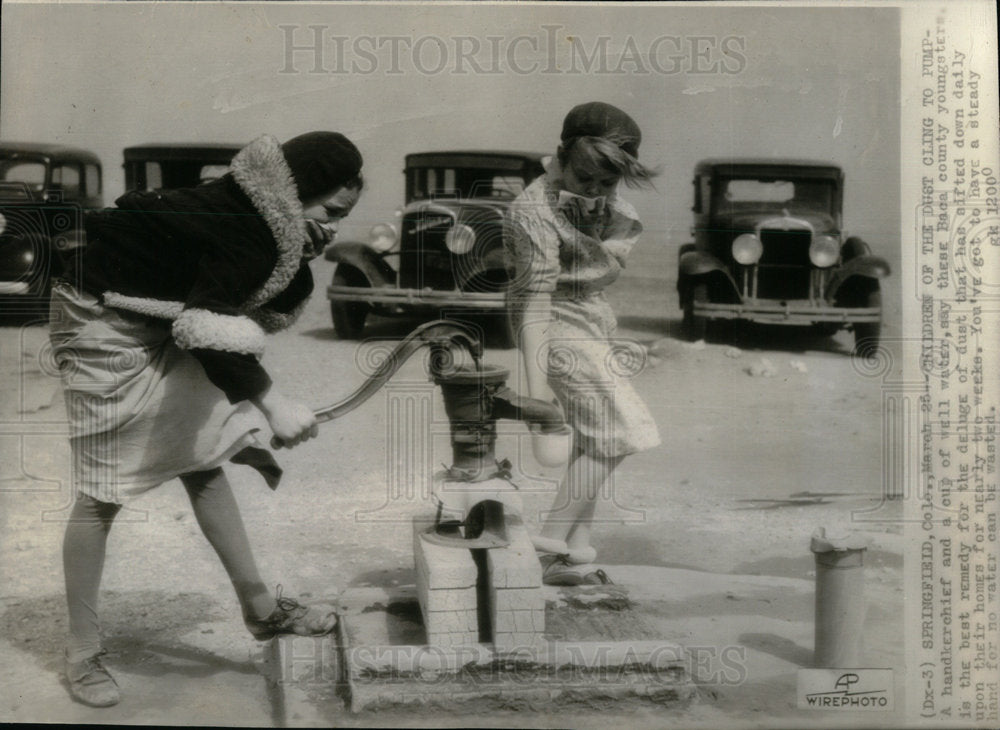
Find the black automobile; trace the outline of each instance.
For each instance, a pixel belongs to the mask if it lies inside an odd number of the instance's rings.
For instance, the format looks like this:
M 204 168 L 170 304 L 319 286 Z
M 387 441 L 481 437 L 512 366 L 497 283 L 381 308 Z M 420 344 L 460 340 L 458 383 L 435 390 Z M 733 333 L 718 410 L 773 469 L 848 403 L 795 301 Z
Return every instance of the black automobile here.
M 360 339 L 369 313 L 385 316 L 416 315 L 431 319 L 443 316 L 491 316 L 505 344 L 512 344 L 512 332 L 507 314 L 506 291 L 509 278 L 504 259 L 502 225 L 507 206 L 527 184 L 544 172 L 541 153 L 501 151 L 442 151 L 409 154 L 405 159 L 405 205 L 397 216 L 396 224 L 378 224 L 371 229 L 368 241 L 338 241 L 326 248 L 326 258 L 337 264 L 328 293 L 335 332 L 343 339 Z
M 841 167 L 829 162 L 759 158 L 753 159 L 705 159 L 696 165 L 694 175 L 694 241 L 681 247 L 677 286 L 688 339 L 702 339 L 711 321 L 727 320 L 786 325 L 811 325 L 820 333 L 831 334 L 843 328 L 853 328 L 856 354 L 868 357 L 879 344 L 882 314 L 880 280 L 891 274 L 887 260 L 874 254 L 864 239 L 844 233 L 842 219 L 844 176 Z
M 7 316 L 47 316 L 51 279 L 63 272 L 65 260 L 86 243 L 82 222 L 84 210 L 102 207 L 102 167 L 99 157 L 89 150 L 55 144 L 0 142 L 0 313 Z
M 244 145 L 226 143 L 151 143 L 126 147 L 123 152 L 126 191 L 138 190 L 142 191 L 193 187 L 220 177 L 227 172 L 232 159 Z

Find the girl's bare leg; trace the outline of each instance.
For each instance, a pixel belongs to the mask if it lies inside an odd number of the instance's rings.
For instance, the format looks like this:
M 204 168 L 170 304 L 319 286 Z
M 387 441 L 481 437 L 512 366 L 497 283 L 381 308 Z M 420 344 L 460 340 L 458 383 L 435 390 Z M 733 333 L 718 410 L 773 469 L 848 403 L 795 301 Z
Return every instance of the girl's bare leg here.
M 225 474 L 221 468 L 208 471 L 191 473 L 181 476 L 181 480 L 187 490 L 198 524 L 218 555 L 230 578 L 238 597 L 245 618 L 260 619 L 268 617 L 276 607 L 276 601 L 264 583 L 258 570 L 235 497 Z
M 103 570 L 107 537 L 114 519 L 122 507 L 117 504 L 102 502 L 80 493 L 75 501 L 65 532 L 63 547 L 63 558 L 70 633 L 66 656 L 70 663 L 80 662 L 99 653 L 101 648 L 98 607 L 99 590 Z
M 565 541 L 572 551 L 590 547 L 592 523 L 601 489 L 624 457 L 594 457 L 578 451 L 574 456 L 560 485 L 551 510 L 547 514 L 541 533 L 543 537 Z

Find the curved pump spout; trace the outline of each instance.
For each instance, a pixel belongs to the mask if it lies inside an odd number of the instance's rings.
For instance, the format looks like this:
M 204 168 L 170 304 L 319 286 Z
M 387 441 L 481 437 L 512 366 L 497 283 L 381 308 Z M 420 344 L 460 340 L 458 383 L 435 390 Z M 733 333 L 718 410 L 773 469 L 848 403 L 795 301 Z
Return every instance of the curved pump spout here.
M 314 414 L 319 423 L 336 419 L 357 408 L 374 395 L 399 369 L 408 358 L 424 345 L 429 345 L 436 351 L 432 361 L 432 368 L 440 366 L 434 360 L 443 357 L 443 352 L 456 345 L 461 345 L 469 352 L 477 369 L 481 369 L 482 345 L 474 330 L 467 325 L 445 320 L 436 320 L 422 325 L 414 330 L 394 348 L 377 369 L 360 387 L 344 399 L 334 404 L 317 409 Z M 271 440 L 272 448 L 279 448 L 283 443 L 276 437 Z

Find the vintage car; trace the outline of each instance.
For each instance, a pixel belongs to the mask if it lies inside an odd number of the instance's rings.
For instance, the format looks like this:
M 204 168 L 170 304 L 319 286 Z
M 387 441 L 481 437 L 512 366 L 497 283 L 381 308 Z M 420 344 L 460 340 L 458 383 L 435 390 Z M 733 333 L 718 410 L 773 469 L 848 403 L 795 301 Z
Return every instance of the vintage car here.
M 99 158 L 91 151 L 55 144 L 0 142 L 0 313 L 6 316 L 47 316 L 51 279 L 63 271 L 66 258 L 86 243 L 82 221 L 84 210 L 102 207 L 102 167 Z
M 846 326 L 853 329 L 856 354 L 868 356 L 877 348 L 881 330 L 881 280 L 891 272 L 886 260 L 872 253 L 866 241 L 844 233 L 842 222 L 844 175 L 840 167 L 828 162 L 760 158 L 756 159 L 708 159 L 697 163 L 694 173 L 694 242 L 680 247 L 677 285 L 687 338 L 704 339 L 709 322 L 723 320 L 789 325 L 812 325 L 816 331 L 829 335 Z
M 193 187 L 222 176 L 227 170 L 232 159 L 243 145 L 224 143 L 151 143 L 128 147 L 123 150 L 125 179 L 125 187 L 127 191 L 137 190 L 141 191 Z
M 368 314 L 476 318 L 510 346 L 513 335 L 505 301 L 508 276 L 503 253 L 502 220 L 509 203 L 530 181 L 543 173 L 542 154 L 504 151 L 442 151 L 408 154 L 405 159 L 405 206 L 397 213 L 397 225 L 379 224 L 371 229 L 368 241 L 337 241 L 326 249 L 325 258 L 337 264 L 328 293 L 335 332 L 343 339 L 361 338 Z

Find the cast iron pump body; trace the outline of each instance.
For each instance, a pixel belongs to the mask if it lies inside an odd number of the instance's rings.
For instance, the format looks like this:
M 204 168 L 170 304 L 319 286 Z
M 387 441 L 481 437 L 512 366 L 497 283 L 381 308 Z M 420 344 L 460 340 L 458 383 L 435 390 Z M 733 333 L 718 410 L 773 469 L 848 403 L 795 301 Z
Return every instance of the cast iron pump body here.
M 510 463 L 495 458 L 496 424 L 498 419 L 518 420 L 537 425 L 543 433 L 558 431 L 564 427 L 562 411 L 554 404 L 519 395 L 505 385 L 510 372 L 505 368 L 483 364 L 481 341 L 472 328 L 456 322 L 437 320 L 418 327 L 397 346 L 358 390 L 340 402 L 317 410 L 314 414 L 319 422 L 336 419 L 357 408 L 388 382 L 406 360 L 423 345 L 431 347 L 430 368 L 432 379 L 441 389 L 450 426 L 453 464 L 435 479 L 443 493 L 459 497 L 457 505 L 446 506 L 447 499 L 438 494 L 438 517 L 431 538 L 437 543 L 466 548 L 506 546 L 504 500 L 488 498 L 492 483 L 501 481 L 510 486 Z M 451 350 L 458 345 L 463 346 L 472 358 L 473 365 L 456 365 Z M 281 446 L 280 441 L 272 440 L 272 446 Z

